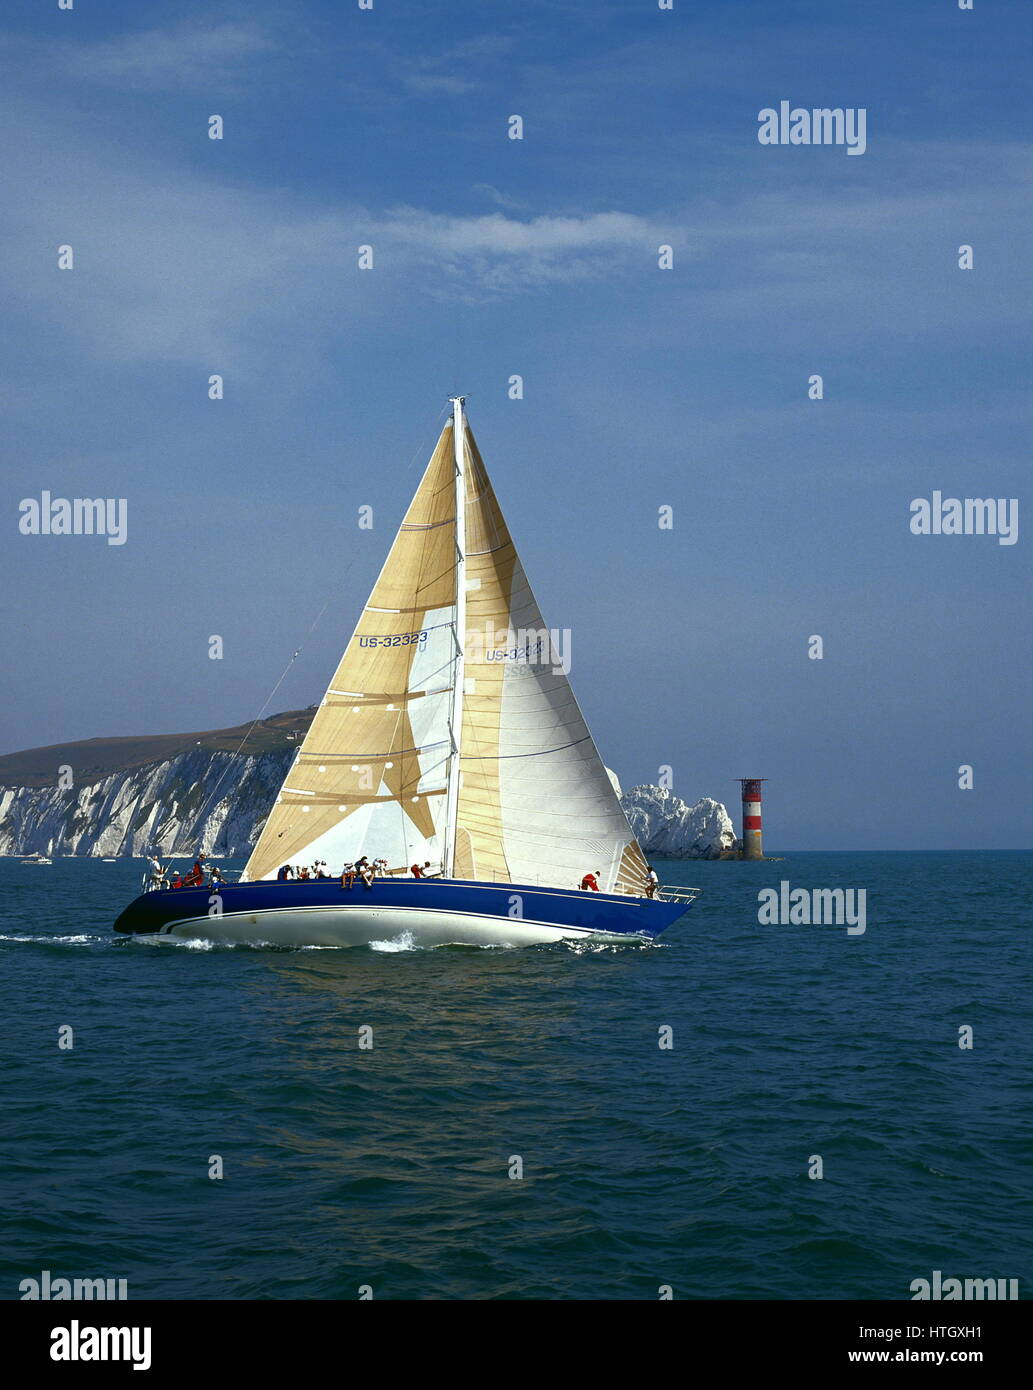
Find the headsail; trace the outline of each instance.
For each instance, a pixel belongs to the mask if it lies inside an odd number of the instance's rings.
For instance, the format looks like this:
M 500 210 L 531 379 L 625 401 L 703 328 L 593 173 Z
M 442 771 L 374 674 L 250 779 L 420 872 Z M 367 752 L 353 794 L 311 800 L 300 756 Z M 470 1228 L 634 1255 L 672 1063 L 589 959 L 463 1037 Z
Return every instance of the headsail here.
M 464 713 L 455 876 L 576 887 L 585 871 L 601 870 L 601 886 L 611 891 L 642 893 L 647 867 L 578 705 L 525 574 L 471 431 L 466 427 L 466 564 L 467 606 Z
M 271 878 L 282 863 L 323 857 L 335 869 L 362 854 L 387 858 L 393 867 L 427 859 L 458 878 L 576 887 L 585 871 L 600 870 L 602 889 L 638 894 L 645 890 L 645 860 L 620 806 L 534 599 L 460 403 L 453 416 L 461 426 L 457 450 L 453 422 L 446 425 L 369 601 L 245 870 L 244 878 Z

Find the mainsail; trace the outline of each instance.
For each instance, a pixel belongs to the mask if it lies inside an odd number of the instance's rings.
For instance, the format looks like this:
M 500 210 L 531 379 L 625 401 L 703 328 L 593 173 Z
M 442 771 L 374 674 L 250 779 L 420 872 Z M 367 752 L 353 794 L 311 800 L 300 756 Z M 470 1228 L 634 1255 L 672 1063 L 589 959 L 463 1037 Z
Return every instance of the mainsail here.
M 458 397 L 376 584 L 243 873 L 244 880 L 272 878 L 283 863 L 325 859 L 334 870 L 364 854 L 398 868 L 427 860 L 455 878 L 575 888 L 586 871 L 599 871 L 604 890 L 638 894 L 644 891 L 646 866 L 585 722 L 524 573 Z

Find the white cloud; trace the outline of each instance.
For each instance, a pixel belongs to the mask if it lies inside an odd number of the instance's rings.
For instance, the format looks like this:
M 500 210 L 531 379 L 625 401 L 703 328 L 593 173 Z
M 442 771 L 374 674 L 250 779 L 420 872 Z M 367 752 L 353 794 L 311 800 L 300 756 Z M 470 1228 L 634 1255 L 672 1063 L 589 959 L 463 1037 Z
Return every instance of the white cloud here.
M 421 270 L 426 292 L 435 297 L 458 295 L 468 302 L 533 291 L 548 283 L 568 283 L 598 276 L 617 278 L 635 264 L 655 264 L 656 247 L 663 238 L 650 219 L 632 213 L 610 212 L 519 219 L 499 213 L 468 216 L 441 214 L 413 208 L 394 209 L 380 221 L 380 235 L 387 250 L 401 265 Z
M 649 233 L 649 222 L 638 215 L 612 212 L 580 216 L 542 216 L 525 221 L 495 213 L 479 216 L 451 216 L 406 208 L 391 214 L 387 227 L 390 235 L 398 242 L 446 254 L 487 253 L 502 255 L 526 255 L 542 258 L 603 247 L 643 245 Z
M 521 201 L 503 193 L 492 184 L 480 182 L 472 185 L 472 192 L 481 194 L 498 206 L 511 210 L 518 210 L 525 206 Z
M 394 72 L 406 90 L 417 95 L 462 96 L 476 91 L 489 81 L 493 63 L 510 54 L 515 41 L 507 35 L 492 33 L 472 37 L 422 53 L 418 57 L 399 63 L 396 48 L 382 51 L 381 56 L 389 72 Z
M 458 76 L 446 74 L 410 73 L 402 77 L 406 87 L 413 92 L 426 95 L 462 95 L 475 90 L 478 83 Z
M 146 30 L 92 43 L 80 41 L 63 43 L 57 52 L 57 63 L 68 76 L 117 86 L 123 89 L 153 91 L 232 85 L 248 64 L 278 47 L 271 35 L 255 21 L 198 22 L 181 22 L 173 28 Z
M 666 341 L 749 332 L 838 323 L 847 308 L 853 332 L 934 331 L 941 322 L 1010 322 L 1023 314 L 1021 299 L 992 277 L 992 261 L 983 247 L 1003 237 L 1017 265 L 1028 246 L 1028 154 L 1015 146 L 888 142 L 848 187 L 785 182 L 785 164 L 752 165 L 750 176 L 663 210 L 565 209 L 531 215 L 489 183 L 473 185 L 497 204 L 489 213 L 465 213 L 456 189 L 456 212 L 407 206 L 385 209 L 261 187 L 237 186 L 172 164 L 150 149 L 105 140 L 84 123 L 69 134 L 67 113 L 55 102 L 19 105 L 13 97 L 0 164 L 5 193 L 0 219 L 6 254 L 0 277 L 9 294 L 105 359 L 226 363 L 290 332 L 315 340 L 341 323 L 389 332 L 411 315 L 414 299 L 446 296 L 479 303 L 597 278 L 612 284 L 641 271 L 640 289 L 612 309 L 625 341 Z M 81 79 L 154 87 L 239 75 L 274 46 L 269 29 L 249 21 L 229 20 L 61 47 L 61 62 Z M 417 81 L 463 81 L 505 44 L 487 37 L 458 52 L 443 49 L 413 66 Z M 929 277 L 950 272 L 952 247 L 962 240 L 978 240 L 980 298 L 939 303 Z M 69 274 L 56 270 L 56 246 L 74 244 L 78 268 Z M 666 241 L 675 246 L 676 270 L 660 275 L 655 248 Z M 373 243 L 377 270 L 369 274 L 356 270 L 357 246 Z M 669 312 L 659 321 L 653 309 L 661 285 Z
M 0 175 L 7 193 L 0 211 L 0 233 L 7 249 L 0 284 L 63 339 L 76 339 L 99 359 L 122 361 L 162 360 L 229 365 L 279 339 L 279 330 L 309 337 L 334 330 L 345 319 L 354 326 L 393 323 L 410 313 L 413 294 L 436 297 L 446 293 L 469 301 L 530 292 L 544 283 L 618 274 L 630 256 L 648 257 L 657 239 L 646 218 L 619 212 L 521 218 L 504 214 L 448 215 L 412 207 L 383 212 L 353 203 L 316 202 L 274 190 L 239 187 L 169 164 L 151 152 L 129 159 L 124 148 L 80 130 L 72 143 L 62 139 L 59 116 L 35 107 L 18 112 L 13 124 L 20 135 L 0 149 Z M 357 270 L 357 248 L 366 242 L 374 245 L 376 270 Z M 77 261 L 74 271 L 57 270 L 57 246 L 71 244 Z

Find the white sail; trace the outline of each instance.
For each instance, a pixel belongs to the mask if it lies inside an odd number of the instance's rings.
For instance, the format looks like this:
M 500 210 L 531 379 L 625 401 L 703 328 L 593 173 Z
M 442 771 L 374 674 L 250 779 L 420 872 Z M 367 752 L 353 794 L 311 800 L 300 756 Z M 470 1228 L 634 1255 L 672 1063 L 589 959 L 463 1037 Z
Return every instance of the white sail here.
M 459 401 L 443 431 L 374 590 L 245 870 L 244 879 L 271 878 L 282 863 L 325 859 L 333 870 L 363 854 L 387 859 L 392 868 L 429 860 L 457 878 L 576 888 L 585 872 L 598 872 L 603 890 L 639 894 L 644 891 L 646 866 L 544 625 Z
M 455 873 L 460 877 L 576 887 L 585 873 L 599 871 L 601 887 L 610 891 L 642 893 L 647 867 L 575 698 L 521 564 L 471 431 L 466 427 L 466 624 L 463 734 Z

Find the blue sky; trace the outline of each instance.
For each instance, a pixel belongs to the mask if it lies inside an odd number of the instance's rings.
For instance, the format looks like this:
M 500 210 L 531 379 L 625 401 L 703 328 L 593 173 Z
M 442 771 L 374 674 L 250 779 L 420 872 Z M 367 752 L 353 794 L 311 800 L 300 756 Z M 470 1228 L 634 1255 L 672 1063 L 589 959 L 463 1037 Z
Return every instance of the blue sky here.
M 678 795 L 735 801 L 738 775 L 767 776 L 766 842 L 777 849 L 1030 846 L 1030 570 L 1023 508 L 1028 497 L 1031 234 L 1028 66 L 1033 14 L 1025 4 L 892 3 L 610 3 L 344 3 L 152 5 L 77 2 L 76 8 L 9 7 L 3 37 L 2 359 L 5 667 L 0 678 L 0 747 L 7 750 L 91 736 L 201 729 L 242 722 L 257 714 L 294 648 L 303 647 L 271 710 L 319 699 L 406 506 L 452 390 L 468 392 L 470 419 L 548 623 L 573 630 L 573 683 L 605 759 L 628 786 L 671 766 Z M 1019 497 L 1019 541 L 910 535 L 909 502 L 936 489 L 961 497 Z M 784 99 L 801 106 L 866 107 L 869 148 L 759 146 L 757 112 Z M 41 494 L 128 499 L 129 541 L 19 535 L 19 502 Z M 75 247 L 75 271 L 57 270 L 58 245 Z M 225 376 L 225 400 L 207 400 L 209 374 Z M 357 270 L 357 246 L 374 246 L 374 270 Z M 359 505 L 374 505 L 375 529 L 357 530 Z M 974 245 L 974 270 L 957 269 L 959 244 Z M 807 400 L 810 374 L 824 376 L 825 400 Z M 224 140 L 206 138 L 211 113 L 225 118 Z M 208 660 L 208 635 L 223 636 L 225 659 Z M 507 399 L 511 374 L 524 376 L 525 400 Z M 657 269 L 658 245 L 674 247 L 674 269 Z M 809 635 L 824 637 L 824 660 L 807 659 Z M 523 116 L 525 139 L 507 139 L 509 115 Z M 974 789 L 958 790 L 959 765 L 974 766 Z M 675 507 L 674 530 L 656 526 L 662 504 Z

